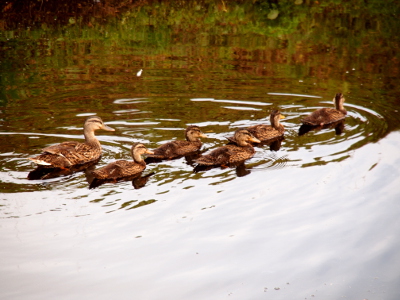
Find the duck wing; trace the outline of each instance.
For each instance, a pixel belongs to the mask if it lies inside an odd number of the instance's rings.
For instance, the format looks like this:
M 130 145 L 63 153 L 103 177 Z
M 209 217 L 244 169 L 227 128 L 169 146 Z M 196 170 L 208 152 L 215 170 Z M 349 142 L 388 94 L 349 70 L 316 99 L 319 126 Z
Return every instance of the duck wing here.
M 329 124 L 344 119 L 346 115 L 340 111 L 332 108 L 323 108 L 315 111 L 303 119 L 301 123 L 312 126 L 317 126 Z
M 87 144 L 76 142 L 63 142 L 63 143 L 50 146 L 43 149 L 42 150 L 43 153 L 35 157 L 29 159 L 38 164 L 49 167 L 58 168 L 68 168 L 74 165 L 81 164 L 94 160 L 98 159 L 101 154 L 101 148 L 97 149 Z
M 229 158 L 229 163 L 235 163 L 237 162 L 246 160 L 250 158 L 254 155 L 255 151 L 252 145 L 242 147 L 242 146 L 231 145 L 227 145 L 224 147 L 228 148 Z
M 179 141 L 174 141 L 166 143 L 157 148 L 153 150 L 154 154 L 150 154 L 146 156 L 156 158 L 163 159 L 170 159 L 178 157 L 187 155 L 188 154 L 196 151 L 200 149 L 202 144 L 200 143 L 202 142 L 195 142 L 183 141 L 177 140 Z
M 255 125 L 248 128 L 248 131 L 254 135 L 257 138 L 262 141 L 270 140 L 271 139 L 276 138 L 283 135 L 283 133 L 284 129 L 278 130 L 269 125 L 259 124 L 261 125 Z
M 95 178 L 100 179 L 117 179 L 132 176 L 143 171 L 146 167 L 146 165 L 135 162 L 134 161 L 118 160 L 107 165 L 99 169 L 92 172 Z
M 200 165 L 210 166 L 217 165 L 221 165 L 228 164 L 232 153 L 229 147 L 225 146 L 216 149 L 212 151 L 208 154 L 202 156 L 195 160 L 196 163 Z

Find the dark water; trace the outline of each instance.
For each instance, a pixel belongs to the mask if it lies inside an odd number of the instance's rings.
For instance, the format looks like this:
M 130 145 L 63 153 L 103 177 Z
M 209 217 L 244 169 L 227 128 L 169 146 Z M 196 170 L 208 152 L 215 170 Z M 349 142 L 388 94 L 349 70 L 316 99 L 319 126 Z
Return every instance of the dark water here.
M 336 31 L 322 13 L 303 20 L 302 26 L 278 37 L 252 32 L 244 25 L 233 32 L 218 21 L 219 12 L 206 15 L 217 19 L 214 33 L 205 25 L 194 32 L 178 24 L 168 27 L 143 25 L 138 21 L 117 20 L 103 28 L 68 27 L 62 31 L 46 29 L 2 31 L 1 131 L 0 160 L 1 198 L 0 202 L 1 232 L 0 262 L 1 296 L 8 299 L 86 298 L 159 299 L 166 296 L 176 299 L 399 299 L 399 191 L 400 156 L 398 55 L 393 53 L 399 43 L 375 23 L 363 29 L 359 40 L 357 27 L 364 22 L 362 16 L 347 30 Z M 237 128 L 269 122 L 269 111 L 279 108 L 284 116 L 285 136 L 277 152 L 267 146 L 257 147 L 255 156 L 239 168 L 218 168 L 196 173 L 184 158 L 148 164 L 145 174 L 154 173 L 140 189 L 130 181 L 103 185 L 91 191 L 84 172 L 45 180 L 28 181 L 27 175 L 34 167 L 27 159 L 49 145 L 69 140 L 83 141 L 82 124 L 88 115 L 99 115 L 115 132 L 98 131 L 97 135 L 103 147 L 103 155 L 96 168 L 116 159 L 129 159 L 130 144 L 140 141 L 152 149 L 167 141 L 183 138 L 183 129 L 190 124 L 198 124 L 209 137 L 203 140 L 203 149 L 210 150 L 226 143 L 226 138 Z M 333 128 L 314 130 L 299 136 L 300 120 L 314 109 L 333 106 L 332 99 L 336 92 L 344 92 L 348 114 L 340 133 Z M 319 24 L 304 37 L 304 29 L 312 22 Z M 352 15 L 336 15 L 343 22 Z

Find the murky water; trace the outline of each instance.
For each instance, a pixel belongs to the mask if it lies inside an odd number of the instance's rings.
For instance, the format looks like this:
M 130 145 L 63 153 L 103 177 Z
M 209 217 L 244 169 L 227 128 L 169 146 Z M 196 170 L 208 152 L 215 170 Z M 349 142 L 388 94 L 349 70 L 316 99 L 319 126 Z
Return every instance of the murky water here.
M 0 256 L 1 296 L 8 299 L 79 298 L 85 297 L 159 299 L 166 296 L 176 299 L 340 299 L 399 299 L 399 212 L 400 154 L 398 66 L 394 57 L 372 59 L 367 50 L 357 56 L 351 51 L 338 51 L 327 54 L 313 53 L 292 35 L 288 40 L 263 38 L 258 35 L 226 35 L 224 43 L 213 36 L 193 40 L 193 35 L 181 35 L 164 50 L 130 46 L 122 32 L 118 47 L 106 39 L 83 38 L 63 40 L 44 31 L 41 39 L 12 39 L 3 42 L 3 72 L 0 127 L 1 239 Z M 46 146 L 69 140 L 83 141 L 82 125 L 87 115 L 98 114 L 115 132 L 96 131 L 103 148 L 103 155 L 96 168 L 118 159 L 129 159 L 129 150 L 133 142 L 143 142 L 150 150 L 170 140 L 183 139 L 185 126 L 192 124 L 199 125 L 209 138 L 202 139 L 204 152 L 221 146 L 237 128 L 268 122 L 271 109 L 279 109 L 284 116 L 285 138 L 273 151 L 269 146 L 256 147 L 256 155 L 239 168 L 218 168 L 194 173 L 194 166 L 184 158 L 148 164 L 143 175 L 154 173 L 141 183 L 126 181 L 106 184 L 90 191 L 85 172 L 43 180 L 28 180 L 27 175 L 34 167 L 26 158 L 36 155 Z M 315 130 L 299 135 L 301 118 L 320 107 L 333 107 L 332 99 L 336 92 L 344 92 L 348 114 L 342 127 Z M 283 48 L 283 43 L 300 46 L 289 60 L 291 47 Z M 336 67 L 325 64 L 330 60 L 338 61 Z

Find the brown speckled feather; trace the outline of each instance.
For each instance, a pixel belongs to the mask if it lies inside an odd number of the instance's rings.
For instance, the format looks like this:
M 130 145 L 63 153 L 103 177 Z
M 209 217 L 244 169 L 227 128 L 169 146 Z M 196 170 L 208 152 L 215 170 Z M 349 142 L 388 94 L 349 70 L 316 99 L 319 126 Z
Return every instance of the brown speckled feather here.
M 106 165 L 106 166 L 92 172 L 95 178 L 100 179 L 117 179 L 132 176 L 141 172 L 147 167 L 144 161 L 140 162 L 131 161 L 123 160 L 119 160 Z
M 197 151 L 201 148 L 202 144 L 199 138 L 202 137 L 207 137 L 201 132 L 200 128 L 196 125 L 190 125 L 185 129 L 185 133 L 186 141 L 180 140 L 172 141 L 162 145 L 159 147 L 153 150 L 154 154 L 152 155 L 147 156 L 158 159 L 171 159 L 191 154 Z
M 346 114 L 343 113 L 335 109 L 331 108 L 323 108 L 315 111 L 308 116 L 303 119 L 302 122 L 304 124 L 314 126 L 324 125 L 339 121 L 345 118 Z
M 80 164 L 86 163 L 95 160 L 99 158 L 101 154 L 101 148 L 93 147 L 91 145 L 75 142 L 63 142 L 63 143 L 47 147 L 42 150 L 44 153 L 30 159 L 33 161 L 42 161 L 50 163 L 50 167 L 61 168 L 65 168 Z
M 280 123 L 280 119 L 286 118 L 277 110 L 272 110 L 270 116 L 270 121 L 271 125 L 261 124 L 248 127 L 247 130 L 256 138 L 261 142 L 266 142 L 283 136 L 285 131 L 284 126 Z M 229 141 L 236 144 L 236 139 L 233 137 L 226 137 Z
M 202 145 L 201 141 L 193 141 L 195 142 L 176 140 L 178 141 L 172 141 L 162 145 L 159 147 L 153 150 L 154 154 L 152 155 L 147 155 L 150 157 L 162 159 L 170 159 L 182 156 L 184 156 L 199 150 L 200 149 Z
M 254 148 L 250 145 L 246 146 L 238 146 L 233 144 L 229 144 L 218 148 L 212 151 L 208 154 L 200 157 L 195 161 L 200 165 L 206 165 L 210 166 L 215 165 L 224 165 L 231 164 L 249 159 L 253 156 L 255 152 Z
M 235 131 L 233 139 L 235 142 L 218 148 L 203 156 L 202 156 L 194 161 L 199 165 L 212 166 L 223 165 L 227 165 L 232 164 L 246 160 L 252 157 L 255 152 L 254 148 L 251 144 L 252 142 L 259 143 L 260 141 L 253 136 L 248 130 L 244 129 L 239 129 Z
M 262 142 L 266 141 L 280 137 L 284 135 L 284 128 L 281 124 L 279 130 L 276 129 L 269 125 L 259 124 L 261 125 L 255 125 L 248 128 L 249 132 L 251 133 Z

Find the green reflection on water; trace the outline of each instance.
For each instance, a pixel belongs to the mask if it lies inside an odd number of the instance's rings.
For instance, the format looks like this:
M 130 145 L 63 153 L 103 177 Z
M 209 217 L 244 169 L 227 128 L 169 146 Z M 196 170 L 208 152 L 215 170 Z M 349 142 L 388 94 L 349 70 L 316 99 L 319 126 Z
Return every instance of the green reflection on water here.
M 244 3 L 228 3 L 223 5 L 218 1 L 203 1 L 196 5 L 171 1 L 132 8 L 105 23 L 94 20 L 63 25 L 48 24 L 40 29 L 21 29 L 0 31 L 5 55 L 2 61 L 3 74 L 2 85 L 7 88 L 6 98 L 16 98 L 11 93 L 21 83 L 50 81 L 55 83 L 66 80 L 77 85 L 90 81 L 119 83 L 134 80 L 138 68 L 157 69 L 195 69 L 202 71 L 211 70 L 220 72 L 220 76 L 235 76 L 236 71 L 244 71 L 251 74 L 260 75 L 277 72 L 277 64 L 287 77 L 302 78 L 313 75 L 325 80 L 341 78 L 345 69 L 354 68 L 371 73 L 398 75 L 398 70 L 391 62 L 398 59 L 397 47 L 400 41 L 396 38 L 399 28 L 396 15 L 400 5 L 393 1 L 382 3 L 375 1 L 338 4 L 334 1 L 325 1 L 319 5 L 296 5 L 291 1 L 282 1 L 278 5 L 266 2 Z M 267 17 L 272 9 L 279 11 L 279 16 L 272 20 Z M 27 93 L 18 88 L 19 98 L 27 97 Z M 41 91 L 30 91 L 29 95 L 38 95 Z M 292 66 L 299 66 L 294 71 Z

